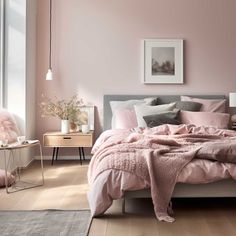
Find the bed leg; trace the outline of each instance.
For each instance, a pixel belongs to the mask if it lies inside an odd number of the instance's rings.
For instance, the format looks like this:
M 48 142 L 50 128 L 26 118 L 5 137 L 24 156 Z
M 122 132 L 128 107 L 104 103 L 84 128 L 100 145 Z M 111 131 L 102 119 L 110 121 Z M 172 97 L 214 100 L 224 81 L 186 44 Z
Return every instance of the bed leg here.
M 123 197 L 122 202 L 122 213 L 125 214 L 125 197 Z

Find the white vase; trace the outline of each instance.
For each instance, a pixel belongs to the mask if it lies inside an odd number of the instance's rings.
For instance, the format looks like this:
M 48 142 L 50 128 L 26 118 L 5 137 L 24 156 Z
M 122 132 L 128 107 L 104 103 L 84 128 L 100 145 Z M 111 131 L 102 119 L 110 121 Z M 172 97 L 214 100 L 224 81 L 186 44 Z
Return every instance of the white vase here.
M 61 120 L 61 133 L 65 134 L 69 133 L 70 125 L 70 124 L 69 120 Z

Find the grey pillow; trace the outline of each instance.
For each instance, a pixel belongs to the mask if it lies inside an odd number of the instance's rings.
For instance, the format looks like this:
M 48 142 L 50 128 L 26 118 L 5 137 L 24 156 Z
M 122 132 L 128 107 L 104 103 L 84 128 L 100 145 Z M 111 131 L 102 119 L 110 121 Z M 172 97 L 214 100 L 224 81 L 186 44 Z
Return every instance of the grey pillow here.
M 147 116 L 144 116 L 143 118 L 145 121 L 148 127 L 150 127 L 150 128 L 164 124 L 173 124 L 178 125 L 180 124 L 179 115 L 179 110 L 175 110 L 177 111 L 173 111 L 165 112 L 161 113 Z
M 172 111 L 175 109 L 175 103 L 171 103 L 169 104 L 165 104 L 154 106 L 150 106 L 142 104 L 140 105 L 134 105 L 134 109 L 135 111 L 138 124 L 138 127 L 147 127 L 145 120 L 144 121 L 143 117 L 146 116 L 152 115 L 165 112 Z
M 200 111 L 202 104 L 197 102 L 187 101 L 177 101 L 176 104 L 176 108 L 180 110 L 191 111 Z
M 150 105 L 153 106 L 158 105 L 158 97 L 148 97 L 143 99 L 146 105 Z

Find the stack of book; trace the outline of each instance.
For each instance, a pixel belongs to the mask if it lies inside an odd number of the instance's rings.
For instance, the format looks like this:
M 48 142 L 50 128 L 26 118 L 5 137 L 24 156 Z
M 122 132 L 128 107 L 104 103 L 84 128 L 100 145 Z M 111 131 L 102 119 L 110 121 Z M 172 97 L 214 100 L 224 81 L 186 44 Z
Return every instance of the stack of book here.
M 232 122 L 232 129 L 235 130 L 236 130 L 236 122 Z

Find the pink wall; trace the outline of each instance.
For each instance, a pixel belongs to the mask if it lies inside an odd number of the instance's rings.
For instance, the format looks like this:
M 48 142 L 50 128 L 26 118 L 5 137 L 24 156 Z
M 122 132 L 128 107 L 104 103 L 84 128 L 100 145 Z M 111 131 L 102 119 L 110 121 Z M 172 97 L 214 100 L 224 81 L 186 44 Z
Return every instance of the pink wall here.
M 97 135 L 100 131 L 100 123 L 102 123 L 102 104 L 103 94 L 227 94 L 231 91 L 236 91 L 235 69 L 236 65 L 236 29 L 235 25 L 236 19 L 236 0 L 230 0 L 144 0 L 95 0 L 91 1 L 85 0 L 53 0 L 53 69 L 56 78 L 52 81 L 45 81 L 45 76 L 48 66 L 48 6 L 49 0 L 38 0 L 37 65 L 37 102 L 41 102 L 41 93 L 51 96 L 55 94 L 64 98 L 68 98 L 73 94 L 78 93 L 84 100 L 97 106 L 99 114 L 96 118 Z M 145 85 L 141 83 L 141 41 L 145 38 L 184 38 L 185 61 L 184 63 L 185 81 L 184 85 Z M 41 118 L 38 110 L 37 117 L 37 138 L 41 139 L 44 132 L 48 130 L 59 130 L 59 120 L 55 119 Z

